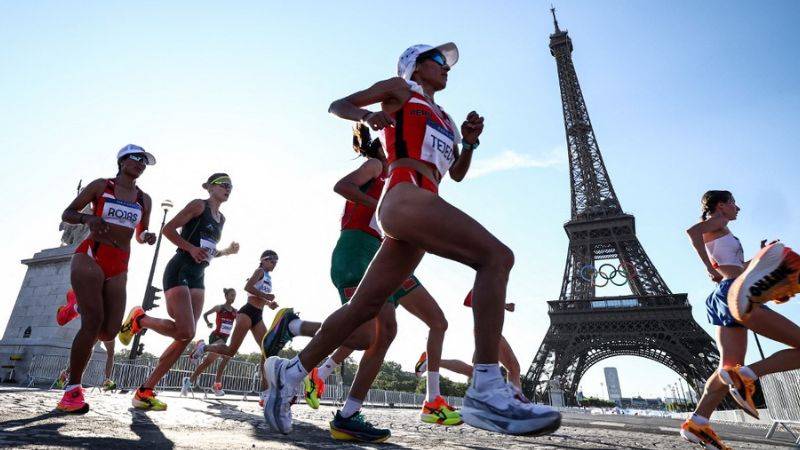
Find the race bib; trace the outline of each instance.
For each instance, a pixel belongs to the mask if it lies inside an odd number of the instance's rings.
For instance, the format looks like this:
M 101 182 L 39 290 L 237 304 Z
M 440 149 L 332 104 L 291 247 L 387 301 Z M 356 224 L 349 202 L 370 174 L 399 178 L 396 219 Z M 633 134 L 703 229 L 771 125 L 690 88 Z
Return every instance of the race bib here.
M 441 175 L 445 174 L 453 164 L 455 159 L 454 154 L 454 134 L 445 127 L 429 120 L 427 124 L 421 151 L 421 159 L 434 164 Z
M 109 223 L 133 229 L 138 225 L 141 219 L 142 210 L 138 204 L 112 198 L 105 198 L 103 208 L 102 219 Z
M 232 331 L 233 326 L 233 322 L 222 322 L 220 328 L 220 333 L 226 335 L 230 335 Z
M 216 247 L 217 243 L 215 241 L 205 238 L 200 238 L 200 247 L 207 252 L 208 256 L 207 262 L 210 261 L 215 257 L 217 253 Z

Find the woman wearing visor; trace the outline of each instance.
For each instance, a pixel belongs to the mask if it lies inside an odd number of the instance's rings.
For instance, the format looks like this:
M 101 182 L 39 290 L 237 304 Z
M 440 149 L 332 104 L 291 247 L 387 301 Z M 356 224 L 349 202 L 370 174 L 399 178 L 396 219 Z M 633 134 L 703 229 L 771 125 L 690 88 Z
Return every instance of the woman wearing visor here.
M 176 253 L 165 268 L 163 285 L 168 313 L 173 320 L 149 317 L 140 306 L 133 308 L 120 329 L 119 338 L 124 345 L 128 345 L 133 336 L 147 328 L 173 339 L 173 343 L 163 352 L 151 375 L 136 392 L 132 400 L 133 406 L 140 409 L 165 410 L 167 405 L 156 398 L 153 388 L 169 370 L 194 337 L 197 323 L 201 315 L 204 301 L 204 272 L 213 258 L 237 253 L 240 245 L 234 241 L 226 249 L 216 250 L 226 218 L 220 211 L 221 204 L 229 199 L 233 186 L 230 177 L 224 173 L 214 173 L 202 186 L 209 192 L 209 199 L 194 199 L 164 226 L 162 234 L 178 247 Z
M 118 174 L 112 178 L 95 180 L 82 190 L 62 214 L 62 220 L 67 223 L 88 225 L 90 235 L 77 247 L 71 263 L 71 282 L 82 318 L 80 328 L 73 341 L 70 354 L 69 378 L 63 397 L 57 406 L 58 410 L 69 413 L 82 414 L 89 410 L 89 406 L 84 400 L 81 379 L 96 342 L 112 340 L 117 333 L 125 309 L 127 274 L 131 238 L 135 236 L 138 243 L 155 244 L 156 235 L 148 231 L 151 202 L 151 198 L 135 185 L 147 166 L 155 164 L 155 157 L 137 145 L 128 144 L 117 153 Z M 92 203 L 92 214 L 85 214 L 80 212 L 88 203 Z
M 473 308 L 476 350 L 473 380 L 464 400 L 461 415 L 464 422 L 477 427 L 509 434 L 541 434 L 553 432 L 560 426 L 561 415 L 553 409 L 520 401 L 502 378 L 498 362 L 499 342 L 503 324 L 507 281 L 514 259 L 512 251 L 472 218 L 438 196 L 438 185 L 447 172 L 456 182 L 464 179 L 483 128 L 483 118 L 472 110 L 459 128 L 452 119 L 434 100 L 435 93 L 446 88 L 449 71 L 458 59 L 458 50 L 452 42 L 436 47 L 418 45 L 408 48 L 398 60 L 398 77 L 382 81 L 330 104 L 330 112 L 344 119 L 365 123 L 375 130 L 381 130 L 383 144 L 388 156 L 389 174 L 378 210 L 378 218 L 386 237 L 349 303 L 330 315 L 318 333 L 296 358 L 289 360 L 274 357 L 268 358 L 266 370 L 270 387 L 264 415 L 272 427 L 287 434 L 291 429 L 291 401 L 306 374 L 343 342 L 357 327 L 376 316 L 389 296 L 409 277 L 427 251 L 465 264 L 477 270 L 473 292 Z M 380 109 L 374 112 L 363 108 L 380 103 Z

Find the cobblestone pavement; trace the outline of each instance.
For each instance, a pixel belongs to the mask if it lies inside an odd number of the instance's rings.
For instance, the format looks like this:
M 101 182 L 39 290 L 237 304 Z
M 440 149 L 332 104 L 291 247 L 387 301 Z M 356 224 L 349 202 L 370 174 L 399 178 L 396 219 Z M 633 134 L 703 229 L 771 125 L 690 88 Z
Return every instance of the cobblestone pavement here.
M 288 437 L 274 432 L 265 425 L 260 409 L 254 399 L 243 401 L 237 396 L 227 396 L 222 400 L 198 395 L 194 398 L 181 398 L 172 393 L 164 393 L 159 396 L 169 404 L 169 410 L 162 412 L 142 412 L 131 408 L 130 394 L 87 392 L 87 399 L 93 407 L 85 416 L 67 416 L 52 412 L 61 395 L 60 391 L 1 387 L 0 395 L 0 447 L 11 446 L 30 448 L 62 447 L 133 448 L 246 448 L 301 449 L 379 447 L 383 449 L 422 448 L 561 449 L 694 449 L 677 436 L 678 421 L 650 418 L 565 414 L 562 427 L 552 435 L 534 438 L 505 436 L 480 430 L 464 425 L 457 427 L 436 427 L 420 423 L 415 409 L 365 408 L 365 414 L 375 425 L 392 429 L 393 437 L 384 444 L 358 446 L 334 441 L 329 436 L 327 425 L 335 409 L 326 405 L 315 411 L 301 404 L 294 407 L 294 431 Z M 790 447 L 787 435 L 782 436 L 783 442 L 764 441 L 764 429 L 727 426 L 720 426 L 717 431 L 735 449 Z

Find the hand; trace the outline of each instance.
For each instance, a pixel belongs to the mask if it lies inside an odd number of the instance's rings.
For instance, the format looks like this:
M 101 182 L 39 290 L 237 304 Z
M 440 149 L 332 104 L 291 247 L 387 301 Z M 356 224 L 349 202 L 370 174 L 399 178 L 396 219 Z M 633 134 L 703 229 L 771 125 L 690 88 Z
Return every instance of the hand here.
M 151 232 L 145 232 L 142 237 L 142 241 L 147 244 L 152 245 L 156 243 L 157 237 L 155 233 Z
M 225 253 L 226 255 L 237 254 L 240 248 L 240 244 L 234 241 L 226 248 Z
M 97 216 L 93 216 L 85 215 L 84 224 L 86 224 L 92 232 L 100 234 L 106 233 L 109 229 L 108 223 L 101 218 Z
M 514 312 L 515 310 L 515 303 L 511 302 L 513 303 L 506 303 L 505 308 L 506 310 L 510 312 Z
M 709 277 L 716 283 L 718 283 L 722 281 L 723 277 L 717 270 L 712 267 L 707 268 L 707 269 Z
M 271 310 L 275 310 L 279 305 L 276 302 L 272 301 L 267 301 L 266 304 Z
M 767 243 L 767 239 L 764 239 L 760 241 L 760 248 L 762 248 L 766 247 Z M 777 239 L 772 241 L 768 244 L 770 245 L 774 244 L 780 241 L 781 240 Z
M 273 294 L 264 294 L 266 301 L 274 301 L 275 297 L 275 295 Z
M 188 252 L 197 263 L 200 263 L 208 260 L 208 253 L 203 249 L 199 247 L 193 246 Z
M 372 130 L 377 131 L 385 128 L 389 126 L 395 126 L 395 121 L 390 115 L 383 111 L 379 111 L 377 112 L 372 112 L 366 115 L 362 120 L 362 122 L 369 126 Z
M 464 141 L 470 144 L 474 144 L 478 139 L 484 127 L 484 118 L 474 111 L 471 111 L 467 116 L 466 120 L 461 124 L 461 133 Z

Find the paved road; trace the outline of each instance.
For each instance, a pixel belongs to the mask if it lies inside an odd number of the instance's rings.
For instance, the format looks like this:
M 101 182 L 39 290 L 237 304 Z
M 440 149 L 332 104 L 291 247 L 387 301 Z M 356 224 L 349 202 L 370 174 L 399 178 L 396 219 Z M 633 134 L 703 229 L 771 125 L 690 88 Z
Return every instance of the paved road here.
M 28 448 L 61 447 L 89 447 L 119 449 L 147 447 L 151 449 L 190 448 L 254 448 L 287 449 L 360 448 L 331 440 L 326 425 L 335 409 L 326 405 L 315 411 L 301 404 L 294 407 L 294 432 L 288 436 L 279 435 L 268 428 L 255 401 L 240 401 L 238 397 L 226 396 L 224 400 L 196 398 L 180 398 L 169 392 L 160 396 L 170 405 L 167 412 L 145 412 L 134 410 L 130 404 L 130 394 L 90 392 L 86 398 L 93 406 L 86 416 L 63 416 L 52 411 L 60 396 L 60 391 L 53 391 L 0 387 L 0 447 L 15 446 Z M 652 418 L 567 414 L 561 429 L 549 436 L 534 438 L 505 436 L 472 428 L 466 425 L 455 427 L 435 427 L 418 422 L 416 409 L 367 408 L 365 412 L 369 420 L 379 426 L 392 428 L 393 437 L 385 444 L 364 446 L 384 449 L 477 448 L 506 449 L 695 449 L 677 436 L 678 421 Z M 735 449 L 790 447 L 787 434 L 783 443 L 763 440 L 764 429 L 727 426 L 719 426 L 718 431 Z

